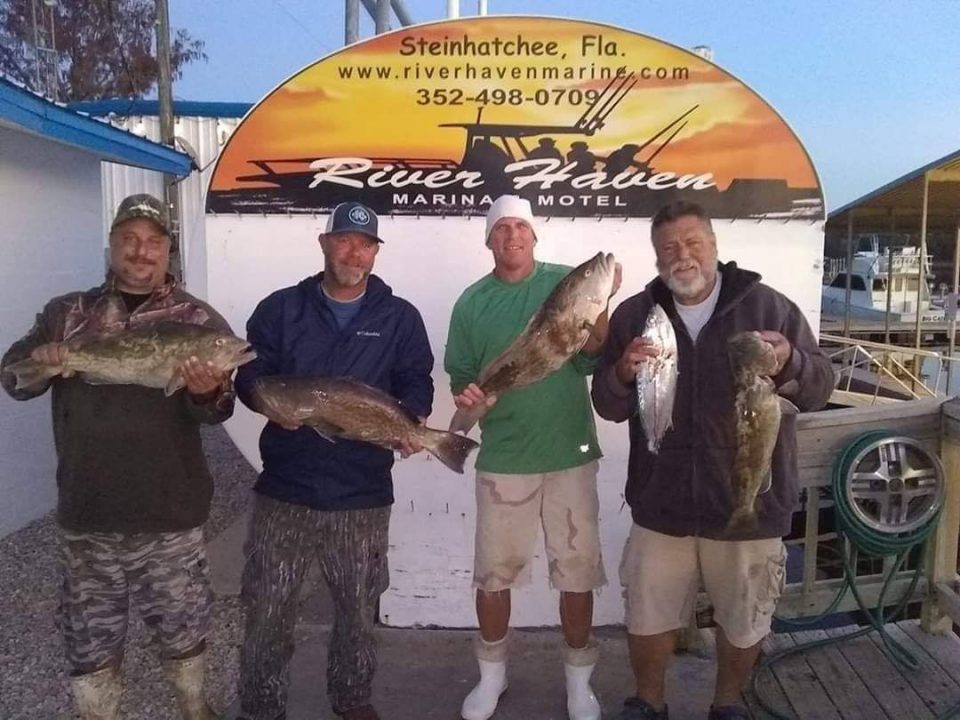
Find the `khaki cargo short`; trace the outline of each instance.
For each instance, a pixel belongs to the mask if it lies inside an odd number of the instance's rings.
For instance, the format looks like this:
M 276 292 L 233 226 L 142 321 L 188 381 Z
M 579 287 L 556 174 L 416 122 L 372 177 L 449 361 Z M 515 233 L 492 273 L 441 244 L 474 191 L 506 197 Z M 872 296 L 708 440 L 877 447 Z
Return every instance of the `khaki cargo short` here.
M 474 586 L 490 593 L 524 585 L 531 580 L 530 566 L 539 524 L 543 527 L 551 587 L 564 592 L 589 592 L 606 583 L 599 538 L 597 481 L 598 461 L 592 461 L 584 465 L 560 471 L 538 474 L 503 474 L 478 471 L 476 484 L 477 518 L 475 553 Z
M 770 630 L 773 614 L 785 581 L 786 550 L 780 538 L 731 542 L 694 537 L 675 537 L 655 532 L 634 524 L 626 544 L 620 570 L 621 582 L 625 589 L 627 629 L 631 635 L 653 635 L 685 627 L 689 624 L 701 583 L 714 606 L 714 618 L 734 647 L 749 648 L 759 642 Z

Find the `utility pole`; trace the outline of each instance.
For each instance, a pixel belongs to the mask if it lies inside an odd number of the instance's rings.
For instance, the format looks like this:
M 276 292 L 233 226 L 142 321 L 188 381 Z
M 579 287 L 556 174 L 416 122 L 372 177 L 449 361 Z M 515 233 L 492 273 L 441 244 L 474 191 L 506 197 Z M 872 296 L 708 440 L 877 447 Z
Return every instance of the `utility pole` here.
M 172 91 L 172 77 L 170 47 L 170 29 L 168 4 L 167 0 L 155 0 L 157 60 L 159 68 L 158 83 L 159 114 L 161 142 L 173 148 L 175 142 Z M 183 254 L 181 244 L 179 201 L 177 178 L 170 174 L 163 174 L 164 201 L 169 213 L 172 235 L 171 271 L 178 280 L 182 280 L 182 262 Z

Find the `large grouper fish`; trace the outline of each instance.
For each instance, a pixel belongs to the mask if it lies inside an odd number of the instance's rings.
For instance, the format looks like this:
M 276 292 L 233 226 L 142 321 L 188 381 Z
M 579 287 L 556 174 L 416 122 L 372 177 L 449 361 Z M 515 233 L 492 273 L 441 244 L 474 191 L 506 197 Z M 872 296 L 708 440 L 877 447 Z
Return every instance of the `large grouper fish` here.
M 652 307 L 647 316 L 642 335 L 660 353 L 641 364 L 636 376 L 636 385 L 639 417 L 646 437 L 649 452 L 656 454 L 666 431 L 672 427 L 673 410 L 678 378 L 677 340 L 672 323 L 661 306 L 657 304 Z
M 613 287 L 616 262 L 612 254 L 597 253 L 594 257 L 575 268 L 563 278 L 528 322 L 526 327 L 502 353 L 491 361 L 481 372 L 476 384 L 490 398 L 495 398 L 509 391 L 534 384 L 557 370 L 586 344 L 597 318 L 606 310 Z M 458 409 L 451 420 L 450 431 L 467 433 L 489 410 L 490 404 L 479 403 L 471 407 Z
M 330 441 L 340 438 L 364 441 L 390 449 L 397 449 L 403 441 L 415 440 L 451 470 L 462 474 L 469 453 L 479 444 L 464 436 L 427 427 L 407 408 L 395 398 L 382 391 L 350 378 L 339 377 L 289 376 L 266 376 L 256 379 L 253 390 L 254 407 L 267 416 L 291 425 L 302 424 L 312 428 L 319 434 Z
M 29 358 L 10 364 L 3 371 L 15 374 L 17 390 L 36 387 L 63 373 L 76 374 L 91 384 L 133 384 L 153 388 L 163 388 L 168 397 L 186 385 L 179 368 L 191 356 L 211 365 L 218 371 L 228 372 L 254 359 L 256 354 L 247 341 L 239 338 L 229 332 L 195 324 L 167 321 L 160 321 L 109 333 L 75 338 L 64 343 L 67 350 L 63 365 L 46 365 Z
M 731 336 L 728 341 L 728 356 L 733 375 L 735 396 L 734 404 L 736 449 L 731 478 L 734 508 L 724 535 L 734 537 L 755 530 L 758 523 L 756 501 L 762 489 L 769 487 L 772 456 L 777 441 L 782 413 L 796 413 L 797 409 L 788 401 L 778 396 L 771 377 L 777 370 L 778 362 L 772 345 L 763 340 L 756 331 L 745 331 Z

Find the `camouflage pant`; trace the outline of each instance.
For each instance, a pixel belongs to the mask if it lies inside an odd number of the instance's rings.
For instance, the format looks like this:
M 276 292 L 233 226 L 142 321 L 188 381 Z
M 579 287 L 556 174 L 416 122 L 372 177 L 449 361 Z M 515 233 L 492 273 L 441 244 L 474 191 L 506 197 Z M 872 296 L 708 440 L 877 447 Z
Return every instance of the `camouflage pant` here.
M 60 528 L 59 534 L 63 580 L 61 589 L 58 620 L 65 642 L 66 658 L 74 675 L 88 673 L 122 657 L 131 606 L 136 607 L 164 657 L 176 657 L 191 650 L 204 640 L 210 629 L 213 594 L 210 588 L 202 529 L 198 528 L 183 532 L 133 534 L 105 533 L 77 533 Z
M 257 494 L 252 525 L 245 552 L 247 558 L 242 581 L 242 596 L 247 615 L 246 635 L 241 654 L 240 696 L 244 715 L 254 720 L 273 720 L 285 711 L 299 594 L 306 571 L 316 556 L 336 609 L 328 650 L 327 684 L 329 701 L 337 713 L 368 703 L 376 664 L 376 649 L 373 631 L 379 597 L 389 585 L 387 558 L 390 507 L 345 511 L 318 511 L 299 505 L 285 503 Z

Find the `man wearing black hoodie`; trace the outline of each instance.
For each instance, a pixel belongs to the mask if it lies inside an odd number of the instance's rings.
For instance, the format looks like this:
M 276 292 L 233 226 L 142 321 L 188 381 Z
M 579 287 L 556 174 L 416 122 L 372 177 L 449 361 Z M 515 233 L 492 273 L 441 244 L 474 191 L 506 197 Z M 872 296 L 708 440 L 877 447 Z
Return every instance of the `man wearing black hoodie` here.
M 778 367 L 772 379 L 780 393 L 805 412 L 824 407 L 834 384 L 830 360 L 822 353 L 802 313 L 789 299 L 760 282 L 760 276 L 730 263 L 718 263 L 716 240 L 709 217 L 699 205 L 680 202 L 662 208 L 652 219 L 652 237 L 659 275 L 640 293 L 622 303 L 611 317 L 608 343 L 593 379 L 592 398 L 600 416 L 616 422 L 629 421 L 630 449 L 625 497 L 632 510 L 633 524 L 620 570 L 627 595 L 627 623 L 630 654 L 637 694 L 626 701 L 620 720 L 667 720 L 663 681 L 678 629 L 688 624 L 701 582 L 712 600 L 717 625 L 718 668 L 715 694 L 708 720 L 736 720 L 750 718 L 739 697 L 759 653 L 760 640 L 767 634 L 784 579 L 785 551 L 781 538 L 787 533 L 798 496 L 795 415 L 783 415 L 773 456 L 771 486 L 758 497 L 758 526 L 740 537 L 725 534 L 733 508 L 730 474 L 736 447 L 733 379 L 727 355 L 727 339 L 740 331 L 757 331 L 777 356 Z M 657 303 L 667 312 L 677 337 L 679 374 L 673 413 L 673 428 L 664 435 L 658 454 L 650 453 L 637 413 L 636 372 L 656 351 L 641 337 L 648 312 Z
M 334 712 L 347 720 L 379 720 L 369 700 L 377 661 L 373 630 L 379 597 L 388 586 L 388 527 L 393 495 L 391 473 L 393 452 L 368 443 L 339 439 L 333 444 L 312 430 L 269 418 L 260 440 L 263 470 L 254 488 L 256 496 L 241 593 L 247 613 L 246 635 L 241 654 L 241 717 L 256 720 L 284 719 L 299 592 L 308 566 L 317 558 L 336 607 L 328 654 L 328 695 Z M 376 214 L 358 202 L 344 202 L 334 209 L 319 240 L 324 256 L 324 272 L 270 295 L 259 304 L 247 324 L 248 339 L 259 355 L 235 380 L 239 398 L 250 408 L 255 379 L 269 375 L 348 376 L 391 394 L 422 420 L 431 414 L 433 359 L 422 318 L 410 303 L 395 296 L 383 281 L 371 273 L 381 244 Z M 405 457 L 421 448 L 406 444 L 400 452 Z

